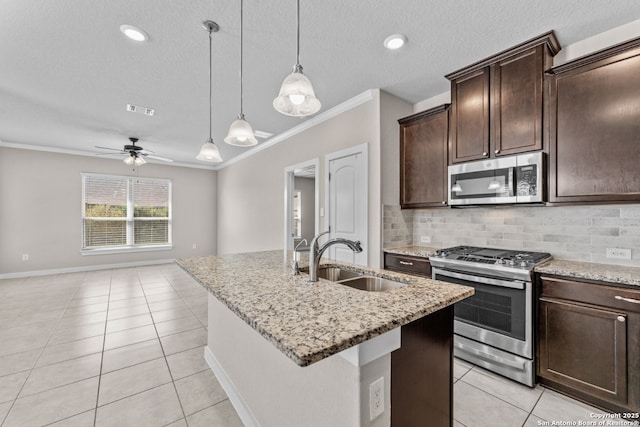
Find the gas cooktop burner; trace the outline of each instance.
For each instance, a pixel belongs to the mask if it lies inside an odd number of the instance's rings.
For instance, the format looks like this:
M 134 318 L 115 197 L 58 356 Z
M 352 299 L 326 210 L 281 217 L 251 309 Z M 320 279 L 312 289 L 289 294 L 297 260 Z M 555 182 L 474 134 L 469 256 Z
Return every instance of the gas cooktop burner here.
M 438 250 L 432 258 L 446 260 L 459 265 L 464 265 L 467 263 L 479 263 L 488 266 L 499 266 L 505 268 L 513 268 L 531 270 L 537 265 L 551 258 L 549 253 L 536 252 L 479 247 L 467 246 L 457 246 L 449 248 Z

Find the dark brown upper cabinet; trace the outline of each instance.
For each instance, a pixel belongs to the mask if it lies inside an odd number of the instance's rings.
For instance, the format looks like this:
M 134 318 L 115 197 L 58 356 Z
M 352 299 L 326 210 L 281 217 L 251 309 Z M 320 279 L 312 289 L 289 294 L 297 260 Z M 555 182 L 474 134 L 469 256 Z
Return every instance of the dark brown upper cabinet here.
M 398 121 L 400 125 L 400 203 L 402 208 L 416 208 L 440 206 L 447 206 L 447 163 L 449 115 L 449 103 L 441 106 L 403 118 Z
M 449 163 L 458 163 L 543 149 L 543 118 L 545 110 L 545 73 L 552 65 L 552 58 L 559 50 L 559 45 L 552 31 L 445 76 L 451 81 L 451 109 L 449 151 Z
M 550 150 L 549 175 L 549 201 L 553 203 L 616 202 L 635 202 L 640 200 L 640 85 L 640 38 L 556 67 L 551 70 Z

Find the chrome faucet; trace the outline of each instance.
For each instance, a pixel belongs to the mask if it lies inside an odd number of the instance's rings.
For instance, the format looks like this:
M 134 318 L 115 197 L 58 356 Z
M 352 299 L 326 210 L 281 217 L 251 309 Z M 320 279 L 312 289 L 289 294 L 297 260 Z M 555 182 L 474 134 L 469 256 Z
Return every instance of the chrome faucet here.
M 302 239 L 295 247 L 293 253 L 293 260 L 292 264 L 293 274 L 295 276 L 300 274 L 299 268 L 300 252 L 298 252 L 298 248 L 299 248 L 302 243 L 303 245 L 303 242 L 306 246 L 308 243 L 306 239 Z
M 347 246 L 356 253 L 362 252 L 360 241 L 354 241 L 342 238 L 336 238 L 328 241 L 320 247 L 318 245 L 318 239 L 322 236 L 330 232 L 326 231 L 315 236 L 311 243 L 309 259 L 309 282 L 318 282 L 318 271 L 321 257 L 326 250 L 331 246 L 337 244 L 343 244 Z

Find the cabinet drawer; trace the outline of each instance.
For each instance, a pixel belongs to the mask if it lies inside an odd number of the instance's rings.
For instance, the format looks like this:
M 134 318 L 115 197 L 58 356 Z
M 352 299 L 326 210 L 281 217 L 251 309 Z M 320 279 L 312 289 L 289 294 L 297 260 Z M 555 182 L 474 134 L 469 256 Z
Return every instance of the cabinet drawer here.
M 432 278 L 431 277 L 431 266 L 429 260 L 425 258 L 410 256 L 385 253 L 384 260 L 384 268 L 390 270 Z
M 568 300 L 623 310 L 629 312 L 633 312 L 640 313 L 640 290 L 631 289 L 585 282 L 580 282 L 564 279 L 541 276 L 541 297 Z

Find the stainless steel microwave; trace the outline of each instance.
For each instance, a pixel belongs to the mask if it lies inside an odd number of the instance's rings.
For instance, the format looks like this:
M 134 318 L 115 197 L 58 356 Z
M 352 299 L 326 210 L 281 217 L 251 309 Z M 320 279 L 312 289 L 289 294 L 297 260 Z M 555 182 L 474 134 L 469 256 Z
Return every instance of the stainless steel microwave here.
M 448 167 L 448 202 L 450 206 L 463 205 L 497 204 L 540 203 L 544 202 L 544 192 L 543 168 L 544 152 L 536 152 L 453 165 Z

